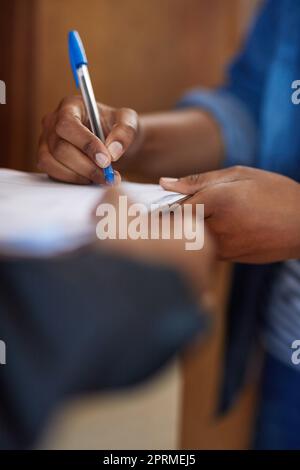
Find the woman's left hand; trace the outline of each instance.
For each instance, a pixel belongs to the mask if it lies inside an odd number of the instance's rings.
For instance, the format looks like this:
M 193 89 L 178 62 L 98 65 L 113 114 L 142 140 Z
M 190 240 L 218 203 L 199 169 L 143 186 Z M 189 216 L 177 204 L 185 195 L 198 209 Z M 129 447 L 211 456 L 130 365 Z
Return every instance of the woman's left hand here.
M 165 189 L 191 195 L 187 203 L 197 203 L 205 205 L 205 216 L 207 225 L 216 238 L 218 253 L 221 259 L 249 263 L 265 263 L 279 261 L 287 259 L 300 258 L 300 184 L 289 178 L 278 174 L 247 167 L 238 166 L 225 169 L 181 178 L 177 180 L 169 178 L 161 178 L 160 183 Z

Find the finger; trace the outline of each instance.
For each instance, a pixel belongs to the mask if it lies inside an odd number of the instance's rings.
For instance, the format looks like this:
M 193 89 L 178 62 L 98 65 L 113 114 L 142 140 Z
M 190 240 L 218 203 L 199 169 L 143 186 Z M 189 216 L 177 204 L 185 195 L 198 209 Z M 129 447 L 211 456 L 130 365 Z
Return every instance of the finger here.
M 198 174 L 196 175 L 192 175 L 187 177 L 179 178 L 174 178 L 162 177 L 159 182 L 162 187 L 167 190 L 177 192 L 188 195 L 194 194 L 200 189 L 201 183 L 200 179 L 202 175 Z
M 50 149 L 51 153 L 56 160 L 61 163 L 66 167 L 76 173 L 86 178 L 95 183 L 102 184 L 106 181 L 105 180 L 103 170 L 98 167 L 94 162 L 76 147 L 67 141 L 63 139 L 56 139 L 55 144 L 49 144 Z
M 133 142 L 136 136 L 138 127 L 138 117 L 136 112 L 131 109 L 123 108 L 116 111 L 116 122 L 113 127 L 106 140 L 106 145 L 113 161 L 116 161 L 123 155 Z
M 78 105 L 68 104 L 62 107 L 58 113 L 58 117 L 56 125 L 56 131 L 57 135 L 75 146 L 90 158 L 95 164 L 101 168 L 105 168 L 109 166 L 111 162 L 111 157 L 104 143 L 89 130 L 81 121 L 81 116 Z
M 90 184 L 90 180 L 78 174 L 66 167 L 61 163 L 54 158 L 50 153 L 48 148 L 46 144 L 41 144 L 39 148 L 38 157 L 38 168 L 42 171 L 48 174 L 51 178 L 68 183 L 81 184 Z
M 172 191 L 179 192 L 183 194 L 191 195 L 197 192 L 205 190 L 209 186 L 217 184 L 232 182 L 240 178 L 239 171 L 240 170 L 235 167 L 203 173 L 199 174 L 191 175 L 181 178 L 172 178 L 164 177 L 160 178 L 160 184 L 164 189 Z

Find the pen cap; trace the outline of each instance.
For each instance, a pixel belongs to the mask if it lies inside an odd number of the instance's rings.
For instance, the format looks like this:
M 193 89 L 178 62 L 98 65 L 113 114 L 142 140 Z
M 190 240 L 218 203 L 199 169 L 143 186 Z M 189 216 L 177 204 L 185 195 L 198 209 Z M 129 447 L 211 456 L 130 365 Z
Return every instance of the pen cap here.
M 79 86 L 77 70 L 81 65 L 87 65 L 87 59 L 83 45 L 80 37 L 78 31 L 70 31 L 68 35 L 69 57 L 74 77 L 77 88 Z

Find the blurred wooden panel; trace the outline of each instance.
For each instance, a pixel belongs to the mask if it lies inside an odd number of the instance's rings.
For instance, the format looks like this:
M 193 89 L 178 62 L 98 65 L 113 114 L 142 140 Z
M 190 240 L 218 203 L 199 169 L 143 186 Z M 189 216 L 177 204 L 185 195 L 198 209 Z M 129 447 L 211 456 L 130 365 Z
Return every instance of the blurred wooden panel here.
M 11 107 L 7 104 L 3 105 L 0 105 L 0 133 L 1 151 L 0 156 L 1 166 L 7 166 L 10 164 L 11 146 L 10 132 L 11 128 Z M 0 45 L 2 45 L 6 42 L 12 27 L 14 14 L 13 9 L 13 4 L 8 0 L 2 0 L 1 5 L 0 24 Z M 9 65 L 11 56 L 10 55 L 11 50 L 7 47 L 0 46 L 0 80 L 4 81 L 6 84 L 10 83 L 11 77 L 11 68 Z M 6 98 L 7 102 L 10 103 L 11 94 L 9 89 L 7 89 Z
M 181 373 L 177 363 L 173 363 L 145 382 L 136 386 L 123 390 L 78 397 L 66 403 L 52 418 L 44 435 L 40 441 L 39 448 L 60 450 L 69 449 L 73 450 L 114 449 L 130 450 L 147 449 L 165 450 L 178 448 L 179 421 L 181 397 Z
M 225 307 L 227 301 L 231 276 L 231 266 L 226 263 L 220 263 L 215 282 L 216 307 L 213 320 L 213 334 L 204 343 L 192 348 L 183 360 L 183 398 L 181 428 L 181 447 L 185 449 L 248 449 L 251 445 L 253 425 L 255 417 L 255 410 L 257 391 L 257 383 L 252 384 L 243 390 L 237 402 L 232 410 L 224 416 L 217 416 L 216 412 L 218 404 L 224 354 L 225 328 L 226 316 Z
M 184 89 L 197 85 L 211 86 L 221 82 L 223 75 L 224 65 L 237 48 L 247 5 L 252 4 L 254 0 L 156 0 L 146 1 L 132 0 L 10 0 L 14 13 L 14 27 L 6 34 L 11 60 L 9 65 L 13 78 L 8 85 L 14 96 L 12 130 L 7 137 L 15 144 L 10 152 L 9 165 L 16 168 L 31 169 L 35 166 L 35 150 L 39 133 L 41 117 L 56 106 L 62 97 L 76 92 L 70 70 L 67 49 L 67 34 L 70 29 L 78 29 L 84 41 L 89 59 L 92 76 L 98 100 L 117 106 L 129 106 L 141 111 L 146 111 L 170 108 Z
M 21 0 L 16 0 L 12 2 L 14 5 L 14 12 L 11 42 L 7 42 L 12 50 L 11 59 L 11 79 L 7 86 L 11 99 L 11 101 L 6 105 L 10 107 L 11 115 L 11 129 L 10 133 L 11 147 L 11 167 L 16 168 L 20 167 L 24 169 L 32 168 L 32 163 L 35 159 L 36 142 L 36 134 L 34 130 L 34 126 L 36 103 L 36 97 L 34 92 L 36 84 L 37 76 L 35 68 L 36 52 L 36 37 L 35 20 L 37 0 L 32 0 L 28 2 Z
M 67 31 L 78 28 L 86 46 L 95 88 L 100 100 L 105 101 L 117 106 L 129 105 L 141 111 L 164 108 L 172 105 L 184 88 L 201 83 L 211 85 L 219 81 L 224 63 L 235 46 L 232 33 L 235 29 L 235 13 L 237 0 L 230 0 L 230 8 L 224 0 L 152 0 L 148 2 L 137 0 L 39 0 L 38 5 L 37 26 L 39 39 L 36 52 L 38 61 L 39 85 L 38 93 L 39 107 L 44 111 L 51 102 L 54 106 L 60 97 L 72 91 L 72 79 L 69 68 L 66 39 Z M 54 88 L 53 82 L 58 75 L 60 79 Z

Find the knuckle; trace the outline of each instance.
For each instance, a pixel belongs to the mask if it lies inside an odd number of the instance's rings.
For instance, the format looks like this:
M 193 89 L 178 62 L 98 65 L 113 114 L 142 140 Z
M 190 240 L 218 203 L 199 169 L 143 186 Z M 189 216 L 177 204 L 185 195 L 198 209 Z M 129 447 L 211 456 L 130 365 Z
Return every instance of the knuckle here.
M 70 128 L 72 124 L 72 122 L 69 117 L 65 113 L 61 113 L 58 118 L 55 128 L 57 134 L 60 135 L 64 135 L 69 132 L 68 131 Z
M 121 112 L 128 115 L 132 120 L 136 120 L 137 116 L 137 112 L 134 109 L 130 108 L 128 108 L 124 107 L 120 109 Z
M 53 156 L 57 159 L 61 159 L 66 153 L 70 146 L 71 145 L 67 142 L 63 140 L 58 140 L 54 148 L 53 152 Z
M 124 116 L 125 117 L 126 116 L 123 123 L 121 124 L 127 131 L 135 133 L 137 131 L 138 123 L 138 116 L 135 110 L 134 110 L 130 108 L 121 108 L 121 112 Z
M 91 138 L 83 145 L 83 149 L 82 149 L 84 153 L 91 157 L 95 157 L 94 156 L 99 150 L 98 141 L 95 139 Z
M 62 99 L 59 104 L 58 108 L 61 109 L 65 106 L 69 104 L 74 100 L 74 96 L 67 96 L 63 98 Z
M 120 123 L 120 128 L 124 133 L 126 135 L 131 137 L 135 135 L 137 131 L 136 127 L 134 124 L 134 123 L 129 122 L 125 122 L 121 124 Z
M 69 98 L 70 97 L 63 97 L 59 103 L 59 104 L 58 108 L 62 108 L 67 102 Z
M 194 185 L 200 182 L 200 174 L 192 174 L 194 175 L 189 175 L 187 178 L 187 180 L 188 184 L 193 185 Z

